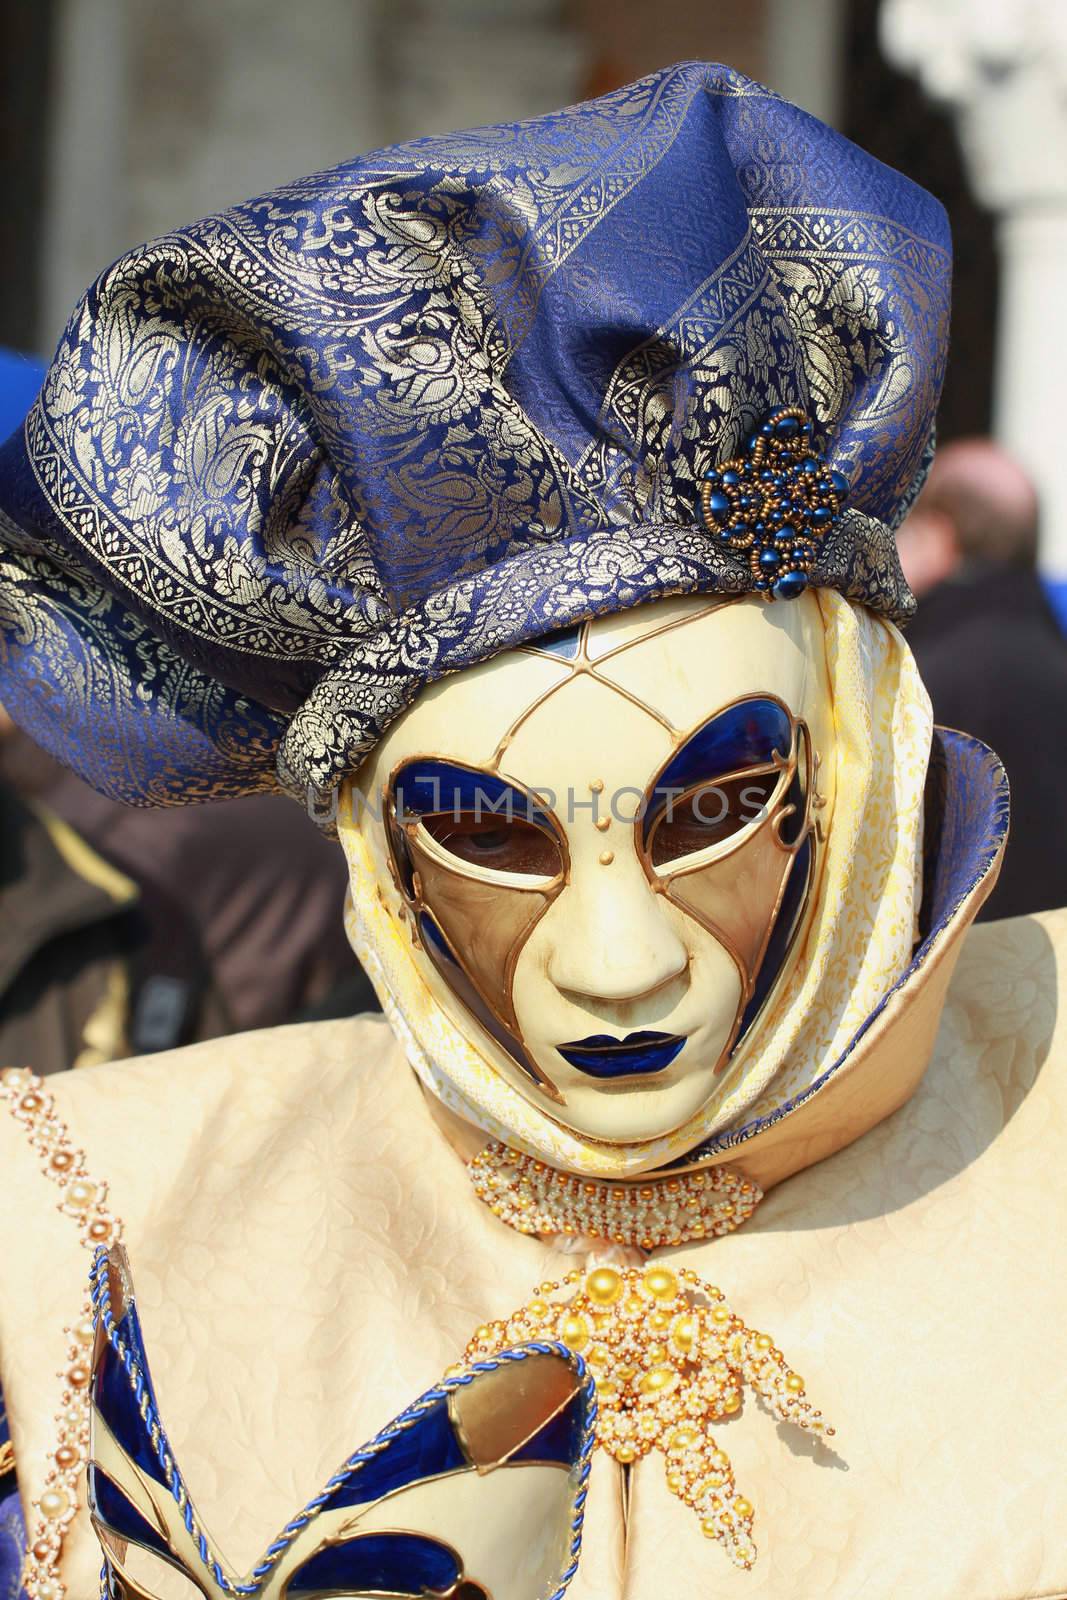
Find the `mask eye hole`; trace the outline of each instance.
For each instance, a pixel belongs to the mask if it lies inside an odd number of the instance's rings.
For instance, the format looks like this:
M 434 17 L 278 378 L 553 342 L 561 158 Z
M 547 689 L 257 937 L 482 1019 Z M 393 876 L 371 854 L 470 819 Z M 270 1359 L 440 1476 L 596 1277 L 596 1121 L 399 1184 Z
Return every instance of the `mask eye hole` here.
M 523 817 L 473 811 L 459 811 L 425 815 L 419 824 L 439 847 L 465 863 L 497 872 L 541 878 L 555 878 L 563 869 L 562 853 L 558 843 L 547 830 Z
M 715 782 L 707 782 L 668 802 L 654 826 L 649 845 L 651 864 L 658 868 L 718 845 L 764 815 L 781 780 L 781 771 L 773 769 L 752 771 Z

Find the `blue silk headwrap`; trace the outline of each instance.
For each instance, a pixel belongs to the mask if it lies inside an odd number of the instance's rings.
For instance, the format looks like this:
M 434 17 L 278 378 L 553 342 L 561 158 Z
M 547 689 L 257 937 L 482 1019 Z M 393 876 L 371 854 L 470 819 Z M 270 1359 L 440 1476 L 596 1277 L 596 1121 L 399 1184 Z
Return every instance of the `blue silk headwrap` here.
M 801 405 L 815 421 L 817 443 L 850 484 L 848 510 L 811 576 L 901 621 L 911 608 L 890 533 L 920 481 L 945 360 L 949 282 L 948 224 L 934 199 L 803 112 L 726 68 L 691 63 L 663 71 L 602 99 L 524 123 L 417 141 L 353 161 L 137 248 L 100 277 L 71 318 L 36 406 L 0 454 L 0 700 L 38 741 L 104 792 L 136 804 L 172 804 L 277 786 L 326 795 L 426 682 L 573 621 L 674 593 L 751 589 L 750 572 L 700 521 L 698 483 L 776 406 Z

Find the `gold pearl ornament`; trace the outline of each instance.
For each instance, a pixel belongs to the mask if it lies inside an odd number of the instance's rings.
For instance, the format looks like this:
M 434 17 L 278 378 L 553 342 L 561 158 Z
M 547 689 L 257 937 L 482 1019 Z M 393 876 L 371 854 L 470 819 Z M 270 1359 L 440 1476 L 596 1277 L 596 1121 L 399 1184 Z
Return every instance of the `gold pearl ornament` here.
M 712 1167 L 695 1173 L 642 1179 L 636 1182 L 605 1182 L 561 1172 L 536 1159 L 494 1140 L 469 1162 L 468 1170 L 476 1195 L 507 1225 L 525 1234 L 583 1235 L 648 1250 L 723 1236 L 733 1231 L 752 1215 L 763 1196 L 759 1186 L 722 1167 Z
M 597 1441 L 619 1464 L 630 1465 L 657 1449 L 664 1458 L 666 1487 L 695 1512 L 705 1536 L 720 1543 L 736 1566 L 748 1570 L 755 1560 L 753 1505 L 737 1492 L 731 1460 L 711 1436 L 710 1425 L 739 1412 L 746 1387 L 759 1396 L 776 1419 L 828 1439 L 834 1432 L 804 1396 L 804 1384 L 768 1336 L 748 1328 L 726 1303 L 721 1289 L 703 1282 L 694 1271 L 651 1264 L 643 1268 L 600 1266 L 539 1286 L 534 1300 L 506 1319 L 481 1326 L 463 1353 L 469 1363 L 529 1341 L 555 1338 L 584 1357 L 595 1378 L 598 1402 Z
M 77 1513 L 89 1444 L 89 1350 L 94 1338 L 91 1304 L 87 1293 L 78 1319 L 65 1330 L 66 1363 L 58 1375 L 57 1439 L 51 1450 L 42 1492 L 33 1508 L 34 1521 L 21 1577 L 22 1588 L 30 1600 L 66 1600 L 67 1589 L 59 1575 L 65 1537 Z M 45 1176 L 58 1188 L 57 1210 L 77 1226 L 80 1242 L 88 1250 L 121 1237 L 121 1223 L 107 1207 L 107 1185 L 93 1180 L 86 1168 L 83 1153 L 75 1148 L 44 1081 L 23 1067 L 0 1070 L 0 1101 L 23 1128 Z

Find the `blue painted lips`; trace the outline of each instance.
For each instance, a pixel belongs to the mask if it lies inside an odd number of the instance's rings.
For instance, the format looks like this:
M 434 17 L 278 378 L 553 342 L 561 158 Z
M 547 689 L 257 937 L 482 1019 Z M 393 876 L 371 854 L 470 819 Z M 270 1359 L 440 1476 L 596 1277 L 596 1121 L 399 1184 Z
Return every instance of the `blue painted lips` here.
M 558 1053 L 571 1065 L 594 1078 L 619 1078 L 655 1073 L 663 1070 L 674 1060 L 686 1043 L 686 1037 L 651 1031 L 637 1031 L 620 1040 L 610 1035 L 593 1035 L 581 1040 L 557 1046 Z

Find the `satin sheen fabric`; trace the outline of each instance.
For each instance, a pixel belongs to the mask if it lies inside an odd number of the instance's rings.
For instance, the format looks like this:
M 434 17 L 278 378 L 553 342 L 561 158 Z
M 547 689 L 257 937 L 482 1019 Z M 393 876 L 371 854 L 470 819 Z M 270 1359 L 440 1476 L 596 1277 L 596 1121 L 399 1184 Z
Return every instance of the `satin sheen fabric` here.
M 891 536 L 923 474 L 947 347 L 950 269 L 948 222 L 938 201 L 809 115 L 728 67 L 692 62 L 666 68 L 600 99 L 520 123 L 436 137 L 368 154 L 135 248 L 101 275 L 73 313 L 27 423 L 0 450 L 0 698 L 33 739 L 103 792 L 133 804 L 176 804 L 275 787 L 331 791 L 425 684 L 558 627 L 677 592 L 750 592 L 753 569 L 702 524 L 700 476 L 735 454 L 756 425 L 781 406 L 803 406 L 816 425 L 816 442 L 851 486 L 843 521 L 821 543 L 811 578 L 900 621 L 914 610 Z
M 718 1433 L 757 1512 L 758 1565 L 738 1574 L 664 1486 L 658 1457 L 638 1465 L 625 1518 L 620 1469 L 597 1456 L 575 1600 L 660 1600 L 664 1584 L 716 1600 L 810 1600 L 813 1595 L 886 1600 L 1014 1600 L 1067 1594 L 1067 1475 L 1058 1470 L 1067 1423 L 1067 1378 L 1057 1331 L 1067 1317 L 1067 1288 L 1043 1248 L 1067 1226 L 1067 1025 L 1059 1015 L 1067 961 L 1067 911 L 972 929 L 952 982 L 933 1059 L 914 1099 L 855 1144 L 776 1187 L 737 1235 L 665 1255 L 721 1285 L 748 1323 L 770 1330 L 838 1431 L 832 1456 L 774 1425 L 753 1405 Z M 525 1301 L 541 1279 L 580 1262 L 506 1229 L 478 1202 L 384 1022 L 361 1019 L 258 1033 L 52 1080 L 60 1110 L 123 1219 L 161 1408 L 204 1520 L 238 1564 L 250 1560 L 347 1454 L 453 1362 L 476 1325 Z M 9 1198 L 0 1218 L 0 1352 L 25 1507 L 39 1492 L 50 1447 L 65 1325 L 78 1317 L 89 1260 L 18 1126 L 6 1113 L 0 1121 L 0 1159 Z M 99 1555 L 84 1517 L 70 1538 L 64 1577 L 74 1600 L 94 1595 Z M 892 1072 L 893 1029 L 876 1044 Z

